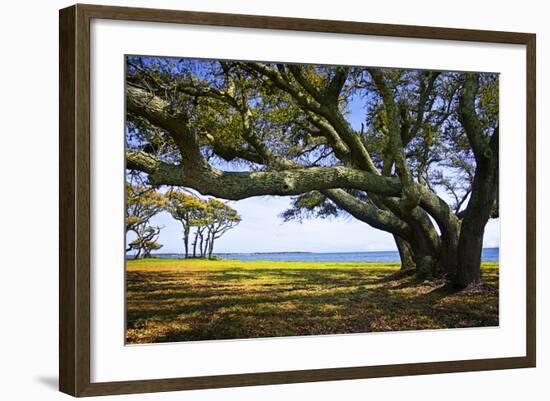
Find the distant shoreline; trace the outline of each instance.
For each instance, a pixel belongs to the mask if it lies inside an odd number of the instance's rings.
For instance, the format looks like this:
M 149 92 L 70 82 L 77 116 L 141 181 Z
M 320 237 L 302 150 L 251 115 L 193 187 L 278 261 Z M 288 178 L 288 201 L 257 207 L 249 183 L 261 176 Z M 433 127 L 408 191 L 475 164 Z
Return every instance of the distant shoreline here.
M 257 261 L 265 260 L 266 261 L 311 262 L 355 262 L 359 263 L 364 262 L 399 263 L 400 259 L 398 251 L 370 251 L 348 252 L 315 252 L 293 251 L 282 251 L 280 252 L 258 252 L 236 253 L 215 253 L 213 256 L 219 259 L 224 260 Z M 483 248 L 482 253 L 482 261 L 487 262 L 498 262 L 500 253 L 498 248 Z M 184 259 L 183 253 L 166 253 L 155 253 L 151 256 L 158 259 Z M 132 255 L 127 255 L 126 259 L 132 259 Z
M 376 251 L 347 251 L 343 252 L 337 251 L 326 251 L 322 252 L 310 251 L 277 251 L 269 252 L 271 251 L 251 252 L 217 252 L 213 255 L 262 255 L 267 254 L 271 255 L 284 254 L 347 254 L 370 253 L 397 253 L 397 250 L 378 250 Z M 164 252 L 160 253 L 153 253 L 152 256 L 175 255 L 183 255 L 183 252 Z M 501 249 L 498 247 L 487 247 L 482 250 L 488 250 Z

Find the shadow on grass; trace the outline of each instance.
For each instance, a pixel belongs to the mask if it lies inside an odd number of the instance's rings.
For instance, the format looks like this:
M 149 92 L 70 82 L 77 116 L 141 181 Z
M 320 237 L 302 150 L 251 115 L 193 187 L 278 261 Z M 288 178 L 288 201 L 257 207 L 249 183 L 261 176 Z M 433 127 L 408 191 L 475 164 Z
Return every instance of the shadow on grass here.
M 413 275 L 366 268 L 362 269 L 329 268 L 319 269 L 268 269 L 246 270 L 235 268 L 228 268 L 220 270 L 164 271 L 147 272 L 133 271 L 127 273 L 127 339 L 129 343 L 165 342 L 347 333 L 465 327 L 498 326 L 498 273 L 487 275 L 479 291 L 474 293 L 454 292 L 436 283 L 419 282 Z

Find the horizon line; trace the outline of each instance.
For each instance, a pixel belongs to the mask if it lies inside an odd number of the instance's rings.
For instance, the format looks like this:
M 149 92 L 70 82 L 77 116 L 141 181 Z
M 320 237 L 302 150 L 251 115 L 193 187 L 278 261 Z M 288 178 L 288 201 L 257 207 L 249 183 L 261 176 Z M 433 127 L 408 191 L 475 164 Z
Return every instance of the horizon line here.
M 312 254 L 335 254 L 358 253 L 366 253 L 389 252 L 398 252 L 398 250 L 373 250 L 371 251 L 343 251 L 345 252 L 337 251 L 320 251 L 322 252 L 314 251 L 262 251 L 240 252 L 214 252 L 213 255 L 228 254 L 299 254 L 297 253 L 305 254 L 303 253 Z M 184 254 L 184 252 L 155 252 L 154 255 L 180 254 Z M 501 247 L 497 246 L 495 247 L 484 247 L 481 249 L 498 249 Z

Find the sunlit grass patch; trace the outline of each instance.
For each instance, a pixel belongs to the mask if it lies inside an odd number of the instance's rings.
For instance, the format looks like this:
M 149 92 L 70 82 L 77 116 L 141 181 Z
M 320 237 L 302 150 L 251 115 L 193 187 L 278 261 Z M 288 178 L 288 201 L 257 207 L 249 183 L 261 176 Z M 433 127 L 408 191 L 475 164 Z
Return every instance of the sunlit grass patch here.
M 413 276 L 398 278 L 399 264 L 395 263 L 233 261 L 147 259 L 127 262 L 127 343 L 140 343 L 304 335 L 490 326 L 498 326 L 498 263 L 483 263 L 483 282 L 474 288 L 455 293 L 442 289 L 440 283 L 419 281 Z

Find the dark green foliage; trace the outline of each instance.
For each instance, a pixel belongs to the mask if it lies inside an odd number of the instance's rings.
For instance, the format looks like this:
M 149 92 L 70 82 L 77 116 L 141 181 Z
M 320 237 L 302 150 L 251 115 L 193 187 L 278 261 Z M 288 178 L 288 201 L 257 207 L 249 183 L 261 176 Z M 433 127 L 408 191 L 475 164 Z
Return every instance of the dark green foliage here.
M 306 218 L 324 218 L 337 216 L 339 212 L 337 206 L 328 199 L 324 195 L 317 191 L 313 191 L 293 198 L 292 203 L 292 207 L 282 212 L 280 216 L 286 221 L 297 220 L 301 221 Z

